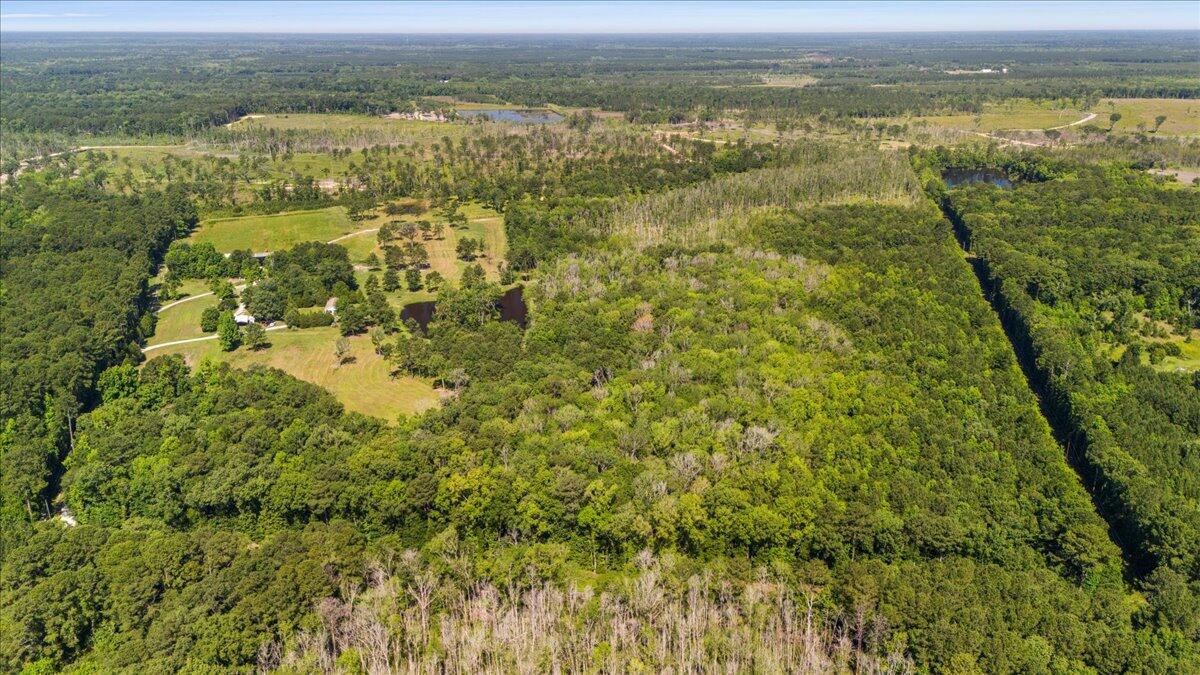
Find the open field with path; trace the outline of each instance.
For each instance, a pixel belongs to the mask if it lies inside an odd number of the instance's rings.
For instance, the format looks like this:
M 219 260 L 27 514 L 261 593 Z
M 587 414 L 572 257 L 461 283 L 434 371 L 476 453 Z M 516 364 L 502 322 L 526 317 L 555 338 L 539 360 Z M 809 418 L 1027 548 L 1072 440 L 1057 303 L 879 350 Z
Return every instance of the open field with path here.
M 183 339 L 189 339 L 205 335 L 200 326 L 201 317 L 205 309 L 216 306 L 219 302 L 216 296 L 210 294 L 199 297 L 193 296 L 192 300 L 185 299 L 177 304 L 168 306 L 157 314 L 157 321 L 154 334 L 147 339 L 147 345 L 152 346 Z
M 507 250 L 507 242 L 503 225 L 503 217 L 493 210 L 480 204 L 468 203 L 461 206 L 460 211 L 469 218 L 466 228 L 457 229 L 446 225 L 442 238 L 425 240 L 418 236 L 417 242 L 426 247 L 430 257 L 430 270 L 436 270 L 445 278 L 457 281 L 467 263 L 457 258 L 456 247 L 459 240 L 465 237 L 484 240 L 485 246 L 485 255 L 475 260 L 494 278 Z M 378 246 L 377 235 L 373 233 L 353 236 L 338 242 L 347 248 L 353 261 L 362 261 L 372 252 L 383 259 L 383 249 Z M 362 227 L 376 228 L 388 222 L 429 220 L 435 222 L 441 219 L 434 210 L 415 215 L 395 216 L 379 215 L 372 219 L 359 223 Z
M 1087 117 L 1089 112 L 1071 109 L 1053 109 L 1026 102 L 1014 102 L 1002 104 L 987 104 L 980 115 L 962 114 L 923 116 L 907 118 L 892 118 L 888 122 L 897 123 L 921 124 L 969 131 L 990 132 L 1005 130 L 1035 130 L 1065 127 Z
M 221 252 L 248 249 L 257 252 L 280 250 L 305 241 L 326 241 L 349 234 L 363 228 L 351 222 L 344 207 L 332 207 L 318 210 L 288 212 L 277 214 L 214 219 L 203 221 L 189 239 L 193 243 L 211 243 Z
M 339 336 L 336 327 L 276 330 L 267 333 L 271 347 L 255 352 L 242 347 L 232 352 L 222 352 L 217 340 L 207 340 L 157 349 L 146 355 L 151 358 L 162 355 L 181 354 L 192 367 L 205 358 L 213 358 L 241 368 L 259 364 L 281 369 L 298 378 L 318 385 L 330 391 L 350 410 L 392 421 L 400 414 L 413 414 L 437 405 L 440 397 L 427 380 L 404 376 L 391 378 L 391 365 L 375 353 L 369 337 L 361 335 L 348 338 L 351 348 L 349 361 L 338 366 L 334 354 L 334 346 Z

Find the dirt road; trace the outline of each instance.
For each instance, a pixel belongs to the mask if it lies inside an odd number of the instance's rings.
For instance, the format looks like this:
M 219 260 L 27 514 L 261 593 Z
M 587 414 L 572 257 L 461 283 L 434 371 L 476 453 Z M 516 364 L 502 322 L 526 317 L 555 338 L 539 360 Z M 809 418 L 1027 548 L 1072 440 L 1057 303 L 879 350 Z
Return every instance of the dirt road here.
M 155 350 L 176 345 L 192 343 L 217 339 L 220 336 L 217 334 L 213 334 L 200 337 L 173 341 L 145 347 L 141 351 L 145 353 Z M 288 326 L 283 324 L 280 324 L 265 328 L 265 331 L 274 331 L 288 328 Z
M 1085 117 L 1070 123 L 1058 126 L 1048 128 L 1047 130 L 1060 130 L 1089 122 L 1093 120 L 1097 117 L 1097 113 L 1088 113 Z

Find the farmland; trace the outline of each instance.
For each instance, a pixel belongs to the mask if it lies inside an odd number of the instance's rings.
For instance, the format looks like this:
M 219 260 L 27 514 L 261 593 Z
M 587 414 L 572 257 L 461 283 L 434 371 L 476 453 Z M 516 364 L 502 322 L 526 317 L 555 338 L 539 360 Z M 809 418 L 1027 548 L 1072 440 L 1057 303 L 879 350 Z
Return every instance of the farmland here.
M 911 124 L 923 125 L 973 131 L 990 132 L 1005 130 L 1040 130 L 1069 124 L 1086 117 L 1088 112 L 1069 108 L 1051 108 L 1024 101 L 1011 101 L 1006 103 L 986 105 L 981 113 L 973 115 L 948 115 L 918 116 L 905 120 Z

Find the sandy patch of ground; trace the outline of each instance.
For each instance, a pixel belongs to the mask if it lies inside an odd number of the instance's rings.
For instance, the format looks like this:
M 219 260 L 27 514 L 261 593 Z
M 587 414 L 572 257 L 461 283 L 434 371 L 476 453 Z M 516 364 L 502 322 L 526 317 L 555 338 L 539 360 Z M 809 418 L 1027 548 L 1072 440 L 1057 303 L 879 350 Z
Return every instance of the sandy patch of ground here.
M 1182 183 L 1189 184 L 1193 184 L 1196 179 L 1200 177 L 1200 169 L 1149 169 L 1149 172 L 1157 175 L 1168 176 L 1172 176 Z

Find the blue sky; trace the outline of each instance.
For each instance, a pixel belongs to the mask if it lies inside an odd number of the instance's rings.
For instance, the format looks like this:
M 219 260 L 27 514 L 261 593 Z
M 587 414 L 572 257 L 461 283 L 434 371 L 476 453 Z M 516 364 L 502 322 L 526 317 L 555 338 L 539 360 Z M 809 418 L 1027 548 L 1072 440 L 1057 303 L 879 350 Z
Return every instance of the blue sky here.
M 523 1 L 401 2 L 39 2 L 0 0 L 0 30 L 128 31 L 369 33 L 556 33 L 831 32 L 951 31 L 966 30 L 1200 29 L 1200 0 L 1169 2 L 847 2 L 598 2 L 590 1 L 544 2 Z

